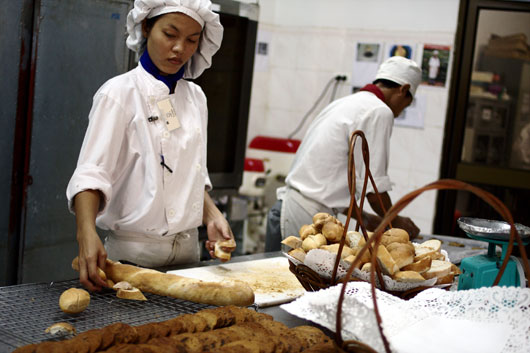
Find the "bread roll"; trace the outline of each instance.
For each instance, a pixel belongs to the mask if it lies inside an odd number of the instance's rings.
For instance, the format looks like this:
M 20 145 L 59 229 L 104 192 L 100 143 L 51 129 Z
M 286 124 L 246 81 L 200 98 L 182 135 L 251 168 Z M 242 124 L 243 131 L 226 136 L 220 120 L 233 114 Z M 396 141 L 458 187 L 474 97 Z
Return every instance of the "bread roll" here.
M 346 235 L 346 239 L 345 241 L 347 245 L 351 248 L 362 247 L 364 246 L 366 242 L 363 235 L 359 232 L 355 231 L 348 231 Z
M 334 244 L 328 245 L 324 245 L 320 247 L 322 249 L 328 251 L 332 253 L 337 254 L 340 246 L 339 242 Z M 344 259 L 349 256 L 354 256 L 353 250 L 347 246 L 345 245 L 344 244 L 341 254 L 341 259 Z
M 327 241 L 325 237 L 320 233 L 314 235 L 310 235 L 306 238 L 304 240 L 302 244 L 302 247 L 304 251 L 309 252 L 310 250 L 319 248 L 323 245 L 327 245 Z
M 301 238 L 293 236 L 288 236 L 288 237 L 284 239 L 281 243 L 291 248 L 292 249 L 300 248 L 302 246 L 302 242 L 303 242 Z
M 421 274 L 425 272 L 430 268 L 432 260 L 430 257 L 425 257 L 421 259 L 408 265 L 404 266 L 401 270 L 406 271 L 413 271 L 417 272 Z
M 234 239 L 232 237 L 232 239 L 221 241 L 216 241 L 214 247 L 214 254 L 215 256 L 223 261 L 227 261 L 230 260 L 231 256 L 231 252 L 232 251 L 236 248 L 236 243 Z M 230 249 L 230 251 L 225 251 L 224 248 Z
M 227 280 L 221 283 L 213 282 L 208 282 L 167 273 L 163 273 L 158 271 L 119 263 L 107 259 L 106 264 L 106 276 L 115 282 L 126 281 L 143 292 L 147 292 L 159 295 L 172 297 L 195 302 L 220 306 L 228 305 L 247 306 L 254 303 L 254 292 L 248 284 L 242 281 L 235 280 L 229 281 Z
M 288 252 L 288 254 L 298 260 L 303 263 L 305 259 L 306 253 L 302 248 L 297 248 Z
M 440 253 L 438 253 L 433 249 L 429 247 L 415 246 L 415 253 L 414 262 L 416 262 L 426 257 L 432 258 L 436 256 Z
M 134 287 L 131 289 L 118 289 L 116 294 L 118 298 L 131 300 L 135 300 L 146 301 L 147 299 L 139 289 Z
M 393 228 L 384 232 L 381 238 L 381 244 L 386 245 L 397 242 L 398 243 L 408 243 L 409 241 L 409 235 L 405 230 L 398 228 Z
M 62 293 L 59 299 L 59 305 L 62 311 L 69 314 L 76 314 L 81 312 L 85 310 L 88 306 L 90 302 L 90 294 L 86 290 L 77 288 L 70 288 Z
M 440 240 L 436 239 L 431 239 L 424 242 L 419 245 L 421 247 L 427 247 L 431 248 L 437 252 L 440 252 L 442 243 L 441 242 Z
M 414 257 L 415 253 L 414 248 L 411 244 L 405 243 L 392 243 L 387 246 L 388 251 L 396 263 L 399 269 L 403 268 L 403 267 L 413 263 L 414 261 Z
M 368 272 L 372 271 L 372 264 L 371 262 L 367 262 L 361 267 L 361 271 Z
M 331 215 L 327 213 L 321 212 L 322 213 L 317 213 L 312 217 L 313 224 L 315 228 L 318 232 L 320 232 L 324 224 L 328 222 L 328 221 L 332 221 L 332 217 Z
M 350 255 L 346 257 L 343 260 L 351 266 L 355 260 L 356 258 L 356 256 L 354 255 Z M 355 268 L 360 269 L 363 264 L 363 263 L 360 262 L 356 264 Z
M 430 269 L 424 273 L 423 272 L 423 276 L 425 279 L 429 279 L 437 277 L 438 278 L 443 277 L 451 273 L 452 265 L 453 264 L 447 261 L 436 260 L 432 260 Z
M 438 277 L 436 284 L 438 285 L 443 284 L 449 284 L 453 283 L 454 279 L 455 273 L 452 272 L 442 277 Z
M 340 242 L 341 238 L 342 238 L 344 229 L 340 224 L 332 222 L 328 222 L 323 225 L 322 230 L 322 234 L 324 235 L 328 242 L 332 243 L 336 243 Z
M 372 266 L 371 262 L 367 262 L 363 264 L 361 268 L 361 271 L 368 272 L 370 272 L 372 267 Z
M 52 336 L 57 335 L 65 336 L 66 335 L 74 335 L 76 334 L 76 330 L 70 323 L 64 322 L 61 322 L 53 324 L 52 325 L 45 329 L 45 333 L 48 333 L 52 335 Z
M 301 240 L 303 240 L 308 237 L 307 236 L 316 234 L 318 233 L 313 224 L 309 224 L 311 225 L 302 225 L 299 231 L 299 233 Z
M 390 254 L 384 246 L 379 246 L 377 249 L 377 259 L 382 271 L 386 274 L 391 276 L 399 270 L 399 269 L 396 263 Z
M 425 281 L 425 278 L 424 278 L 418 273 L 414 271 L 397 271 L 393 276 L 394 281 L 409 283 L 416 283 L 420 282 Z

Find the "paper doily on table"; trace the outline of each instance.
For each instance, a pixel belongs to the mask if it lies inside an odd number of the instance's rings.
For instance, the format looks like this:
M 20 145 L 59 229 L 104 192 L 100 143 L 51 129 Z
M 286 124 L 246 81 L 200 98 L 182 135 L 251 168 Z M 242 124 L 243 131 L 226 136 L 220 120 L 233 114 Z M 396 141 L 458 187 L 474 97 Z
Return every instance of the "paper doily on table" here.
M 313 249 L 308 252 L 303 263 L 317 273 L 323 278 L 330 280 L 332 276 L 334 266 L 336 258 L 336 254 L 330 252 L 322 249 Z M 385 284 L 385 289 L 389 291 L 405 291 L 419 287 L 434 287 L 438 278 L 435 278 L 415 283 L 407 283 L 395 281 L 389 276 L 383 274 L 383 280 Z M 350 265 L 341 259 L 339 265 L 337 272 L 337 278 L 341 279 L 346 275 Z M 370 283 L 370 273 L 365 271 L 361 271 L 358 269 L 354 269 L 352 276 Z M 285 253 L 284 253 L 295 265 L 302 264 L 302 262 Z M 445 257 L 447 261 L 450 261 L 446 251 L 442 249 L 441 252 Z M 377 276 L 376 277 L 376 287 L 380 288 Z M 441 285 L 436 287 L 442 288 L 450 285 Z
M 389 341 L 393 352 L 402 353 L 421 352 L 426 353 L 437 352 L 465 352 L 526 353 L 530 351 L 530 289 L 517 287 L 492 287 L 461 291 L 449 291 L 433 288 L 422 291 L 412 299 L 405 300 L 376 289 L 376 296 L 385 334 Z M 347 288 L 342 307 L 342 336 L 344 340 L 356 339 L 367 344 L 379 352 L 384 352 L 384 347 L 377 326 L 369 282 L 349 282 Z M 337 305 L 342 284 L 315 292 L 308 292 L 290 304 L 283 304 L 281 308 L 294 315 L 314 322 L 335 332 Z

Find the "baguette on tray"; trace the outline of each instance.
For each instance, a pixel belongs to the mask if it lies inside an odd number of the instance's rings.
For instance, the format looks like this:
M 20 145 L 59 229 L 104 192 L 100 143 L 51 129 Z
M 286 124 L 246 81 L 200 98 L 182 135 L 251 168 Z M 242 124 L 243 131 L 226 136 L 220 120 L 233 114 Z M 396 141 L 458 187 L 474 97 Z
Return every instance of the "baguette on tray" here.
M 176 275 L 130 265 L 127 265 L 107 259 L 105 272 L 107 277 L 117 283 L 122 281 L 126 281 L 136 288 L 143 292 L 147 292 L 163 296 L 167 296 L 199 303 L 221 306 L 229 305 L 244 306 L 250 305 L 254 303 L 254 292 L 248 284 L 242 281 L 233 280 L 220 282 L 207 282 L 200 280 Z M 76 257 L 72 263 L 72 267 L 78 271 L 78 258 Z

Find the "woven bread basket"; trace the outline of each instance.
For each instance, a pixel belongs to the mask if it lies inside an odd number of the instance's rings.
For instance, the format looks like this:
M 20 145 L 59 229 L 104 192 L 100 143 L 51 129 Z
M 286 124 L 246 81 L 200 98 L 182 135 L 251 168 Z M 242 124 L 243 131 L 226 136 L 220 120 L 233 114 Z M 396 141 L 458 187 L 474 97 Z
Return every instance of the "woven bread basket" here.
M 363 343 L 355 340 L 344 341 L 341 334 L 342 329 L 341 322 L 342 307 L 348 282 L 361 280 L 352 276 L 353 271 L 364 253 L 370 250 L 371 256 L 371 265 L 370 280 L 374 310 L 379 331 L 382 338 L 386 353 L 391 353 L 389 343 L 382 330 L 382 323 L 376 297 L 376 275 L 381 285 L 378 289 L 400 297 L 407 300 L 428 287 L 420 287 L 404 292 L 393 292 L 385 290 L 381 272 L 376 259 L 376 251 L 381 241 L 382 235 L 387 227 L 391 227 L 391 222 L 408 204 L 425 191 L 434 190 L 459 190 L 471 192 L 493 207 L 506 222 L 510 224 L 510 236 L 507 253 L 492 286 L 498 285 L 510 258 L 515 243 L 519 247 L 526 279 L 530 282 L 530 267 L 527 255 L 522 241 L 517 231 L 510 211 L 500 200 L 490 193 L 472 185 L 457 180 L 445 179 L 434 182 L 417 189 L 407 194 L 400 199 L 388 210 L 372 236 L 368 237 L 366 229 L 363 224 L 361 214 L 366 191 L 367 181 L 370 180 L 383 210 L 382 202 L 376 186 L 369 169 L 369 153 L 366 139 L 362 131 L 355 131 L 350 138 L 348 177 L 350 192 L 350 202 L 346 222 L 338 251 L 332 276 L 330 280 L 323 278 L 309 267 L 302 264 L 296 265 L 290 261 L 290 269 L 307 291 L 314 291 L 338 284 L 336 276 L 341 253 L 345 243 L 346 234 L 352 214 L 355 212 L 357 220 L 356 230 L 361 230 L 366 242 L 351 265 L 345 277 L 340 282 L 342 286 L 337 309 L 335 342 L 337 352 L 375 353 L 375 350 Z M 357 137 L 362 138 L 362 153 L 366 171 L 359 206 L 355 199 L 355 180 L 354 149 Z

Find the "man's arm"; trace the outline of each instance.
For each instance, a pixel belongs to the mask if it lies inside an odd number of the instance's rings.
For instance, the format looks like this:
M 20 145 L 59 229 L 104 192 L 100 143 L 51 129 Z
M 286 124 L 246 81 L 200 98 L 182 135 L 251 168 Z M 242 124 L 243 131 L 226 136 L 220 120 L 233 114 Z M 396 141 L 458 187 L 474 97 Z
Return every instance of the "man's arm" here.
M 372 208 L 377 214 L 380 217 L 379 222 L 380 223 L 385 214 L 390 208 L 393 205 L 387 191 L 383 193 L 380 193 L 381 199 L 384 209 L 382 208 L 380 203 L 375 193 L 368 193 L 366 197 Z M 419 233 L 419 229 L 410 218 L 406 217 L 402 217 L 398 215 L 391 222 L 392 226 L 398 228 L 404 229 L 409 233 L 410 239 L 414 239 Z M 374 219 L 370 219 L 370 223 L 374 223 Z M 363 217 L 364 220 L 364 214 Z

